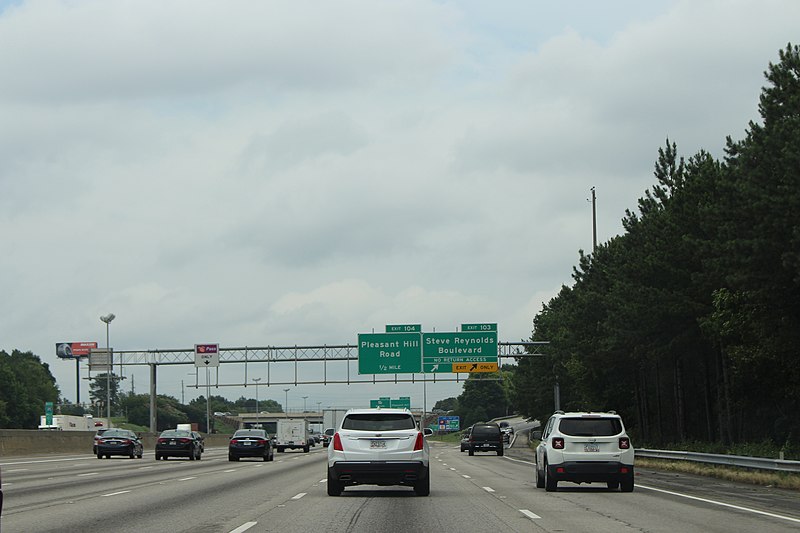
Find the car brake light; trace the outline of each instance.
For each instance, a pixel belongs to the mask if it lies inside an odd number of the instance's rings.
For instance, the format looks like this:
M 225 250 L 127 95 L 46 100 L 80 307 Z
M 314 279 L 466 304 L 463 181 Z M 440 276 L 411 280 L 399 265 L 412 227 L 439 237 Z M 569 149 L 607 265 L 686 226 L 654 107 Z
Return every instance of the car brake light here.
M 167 440 L 166 438 L 159 438 L 157 442 L 160 444 L 162 444 L 168 441 Z
M 232 439 L 230 442 L 230 444 L 237 444 L 238 442 L 238 440 L 236 439 Z
M 182 438 L 178 440 L 180 441 L 178 442 L 184 443 L 182 444 L 188 443 L 192 440 L 188 438 Z
M 337 451 L 343 451 L 343 447 L 342 443 L 341 438 L 338 432 L 333 436 L 333 449 Z
M 565 444 L 564 443 L 564 439 L 562 438 L 553 438 L 552 441 L 552 445 L 553 449 L 564 449 Z
M 625 437 L 621 437 L 623 438 L 619 438 L 619 448 L 622 449 L 629 449 L 630 447 L 630 442 L 629 438 Z
M 413 451 L 419 451 L 423 450 L 423 442 L 424 438 L 422 433 L 417 433 L 417 435 Z

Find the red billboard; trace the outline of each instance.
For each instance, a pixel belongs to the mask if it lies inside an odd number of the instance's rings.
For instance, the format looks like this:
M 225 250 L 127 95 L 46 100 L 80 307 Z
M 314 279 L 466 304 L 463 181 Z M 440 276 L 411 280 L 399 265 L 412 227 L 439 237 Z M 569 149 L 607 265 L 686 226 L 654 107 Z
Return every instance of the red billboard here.
M 56 353 L 59 358 L 72 359 L 82 357 L 87 357 L 89 354 L 91 349 L 97 349 L 97 342 L 64 342 L 62 343 L 56 343 Z

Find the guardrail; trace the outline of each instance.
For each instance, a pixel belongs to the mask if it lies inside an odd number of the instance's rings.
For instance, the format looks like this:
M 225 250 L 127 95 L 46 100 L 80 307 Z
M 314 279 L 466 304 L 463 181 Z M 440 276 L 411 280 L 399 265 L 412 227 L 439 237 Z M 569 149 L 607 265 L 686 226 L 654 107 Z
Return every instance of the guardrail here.
M 800 461 L 795 461 L 732 455 L 711 454 L 683 451 L 636 449 L 635 456 L 639 457 L 686 461 L 703 463 L 784 472 L 800 472 Z

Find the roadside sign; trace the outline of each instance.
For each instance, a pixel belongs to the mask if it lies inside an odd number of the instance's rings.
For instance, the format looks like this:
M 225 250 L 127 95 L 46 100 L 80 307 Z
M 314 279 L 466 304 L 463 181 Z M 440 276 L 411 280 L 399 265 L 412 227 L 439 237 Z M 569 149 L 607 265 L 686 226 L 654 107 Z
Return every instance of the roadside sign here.
M 219 367 L 219 344 L 195 344 L 195 367 Z
M 497 323 L 476 323 L 474 324 L 462 324 L 460 329 L 464 332 L 474 331 L 487 332 L 497 332 Z
M 390 400 L 390 407 L 395 408 L 401 408 L 409 409 L 411 408 L 410 401 L 410 397 L 401 397 L 398 399 L 394 399 Z
M 457 363 L 492 363 L 497 364 L 497 332 L 448 332 L 444 333 L 423 333 L 423 366 L 424 372 L 458 372 L 452 367 Z
M 113 348 L 107 351 L 105 348 L 100 349 L 96 348 L 90 349 L 89 358 L 89 371 L 104 371 L 108 372 L 112 371 L 113 353 Z
M 52 426 L 53 424 L 53 402 L 45 402 L 45 417 L 46 421 L 45 422 L 47 426 Z
M 438 416 L 438 431 L 443 431 L 452 432 L 460 430 L 460 418 L 457 416 Z
M 368 333 L 358 335 L 358 368 L 359 374 L 417 373 L 421 371 L 421 335 L 417 333 Z
M 452 363 L 452 372 L 457 373 L 496 372 L 498 371 L 498 363 L 485 363 L 478 362 L 474 363 Z
M 56 343 L 56 356 L 63 359 L 70 359 L 74 358 L 85 357 L 89 355 L 91 349 L 97 349 L 97 342 L 62 342 L 60 343 Z
M 386 325 L 386 333 L 421 333 L 421 326 L 419 323 L 414 325 Z

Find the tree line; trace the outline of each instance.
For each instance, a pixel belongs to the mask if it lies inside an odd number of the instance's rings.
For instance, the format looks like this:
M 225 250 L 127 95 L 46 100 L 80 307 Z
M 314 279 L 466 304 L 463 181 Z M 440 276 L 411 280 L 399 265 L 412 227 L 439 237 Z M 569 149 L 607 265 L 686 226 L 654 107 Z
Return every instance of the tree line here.
M 688 159 L 678 155 L 676 144 L 668 140 L 655 161 L 655 184 L 639 199 L 637 212 L 627 210 L 623 222 L 624 233 L 598 246 L 590 255 L 581 251 L 571 286 L 565 286 L 534 318 L 531 340 L 550 340 L 546 357 L 522 359 L 514 375 L 515 403 L 524 414 L 544 421 L 554 409 L 554 385 L 559 384 L 562 410 L 617 410 L 641 441 L 656 444 L 693 440 L 724 443 L 769 440 L 780 446 L 800 441 L 800 201 L 800 47 L 789 44 L 765 73 L 767 82 L 759 98 L 760 123 L 750 122 L 742 140 L 726 139 L 725 155 L 721 162 L 702 150 Z

